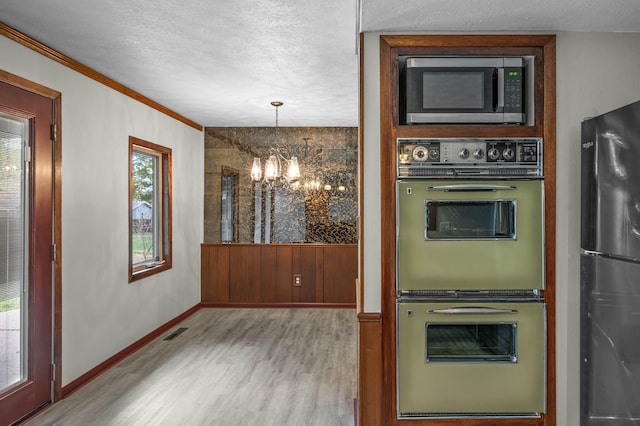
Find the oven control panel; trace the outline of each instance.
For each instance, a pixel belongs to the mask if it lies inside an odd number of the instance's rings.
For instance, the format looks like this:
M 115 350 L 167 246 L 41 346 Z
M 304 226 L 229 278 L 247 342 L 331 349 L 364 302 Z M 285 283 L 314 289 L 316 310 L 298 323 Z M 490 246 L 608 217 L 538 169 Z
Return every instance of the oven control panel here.
M 438 177 L 482 177 L 486 176 L 497 177 L 523 178 L 542 177 L 542 138 L 503 138 L 487 139 L 465 138 L 398 138 L 397 143 L 397 174 L 398 178 L 431 176 Z

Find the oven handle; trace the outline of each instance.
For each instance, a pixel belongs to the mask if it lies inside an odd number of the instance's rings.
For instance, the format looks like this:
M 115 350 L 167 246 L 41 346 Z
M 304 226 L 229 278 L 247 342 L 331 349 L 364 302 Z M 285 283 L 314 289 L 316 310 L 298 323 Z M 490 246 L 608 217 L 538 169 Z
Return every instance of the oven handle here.
M 499 309 L 487 307 L 453 307 L 455 308 L 437 309 L 430 309 L 425 312 L 432 314 L 440 314 L 459 315 L 484 314 L 488 315 L 497 314 L 516 314 L 519 312 L 517 310 L 505 309 Z
M 498 185 L 476 184 L 455 184 L 453 185 L 448 185 L 428 186 L 426 189 L 429 191 L 459 192 L 494 192 L 500 190 L 514 190 L 518 187 L 511 185 Z

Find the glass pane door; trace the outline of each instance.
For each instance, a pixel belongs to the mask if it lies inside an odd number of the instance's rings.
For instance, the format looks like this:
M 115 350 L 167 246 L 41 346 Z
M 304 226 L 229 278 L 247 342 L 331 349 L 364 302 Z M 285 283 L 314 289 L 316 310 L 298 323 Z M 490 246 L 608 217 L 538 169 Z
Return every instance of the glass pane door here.
M 28 130 L 27 121 L 7 114 L 0 114 L 0 392 L 24 381 L 27 377 L 26 343 L 27 339 L 27 311 L 25 265 L 26 240 L 25 235 L 26 213 L 28 209 L 25 203 L 28 198 L 25 194 L 27 172 L 25 168 L 25 142 Z
M 515 221 L 516 209 L 516 202 L 512 200 L 502 200 L 470 201 L 448 200 L 439 201 L 427 200 L 425 204 L 425 239 L 460 239 L 464 240 L 501 239 L 516 239 L 516 225 Z
M 426 362 L 516 362 L 517 358 L 517 324 L 513 322 L 502 322 L 498 323 L 425 323 L 426 332 L 425 345 Z

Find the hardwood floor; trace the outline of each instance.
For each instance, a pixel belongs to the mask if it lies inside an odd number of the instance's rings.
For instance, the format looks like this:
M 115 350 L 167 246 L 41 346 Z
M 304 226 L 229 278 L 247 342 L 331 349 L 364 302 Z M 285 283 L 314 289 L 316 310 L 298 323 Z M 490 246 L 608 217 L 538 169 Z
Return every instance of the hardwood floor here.
M 69 397 L 57 403 L 26 424 L 30 426 L 45 425 L 243 425 L 303 425 L 308 426 L 353 425 L 357 375 L 356 367 L 357 321 L 355 310 L 339 309 L 220 309 L 206 308 L 200 310 L 172 330 L 121 362 Z M 188 328 L 171 340 L 162 340 L 179 328 Z

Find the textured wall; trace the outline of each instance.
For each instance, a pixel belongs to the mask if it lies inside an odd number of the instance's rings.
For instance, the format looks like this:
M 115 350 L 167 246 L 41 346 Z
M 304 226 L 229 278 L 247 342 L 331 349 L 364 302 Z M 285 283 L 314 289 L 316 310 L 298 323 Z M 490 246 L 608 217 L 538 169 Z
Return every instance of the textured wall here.
M 580 257 L 580 123 L 586 117 L 592 117 L 640 99 L 640 55 L 637 47 L 640 43 L 640 33 L 579 33 L 570 32 L 557 34 L 557 178 L 556 275 L 557 391 L 557 425 L 576 426 L 580 424 L 579 412 L 580 408 L 580 333 Z
M 113 90 L 4 37 L 0 37 L 0 68 L 62 93 L 62 248 L 62 348 L 62 386 L 66 386 L 107 359 L 200 302 L 200 246 L 202 235 L 202 215 L 203 133 L 137 101 Z M 173 220 L 173 267 L 169 270 L 128 284 L 128 193 L 129 135 L 172 148 Z
M 205 158 L 204 243 L 221 243 L 221 175 L 223 167 L 237 170 L 239 174 L 238 189 L 238 242 L 254 242 L 254 231 L 257 217 L 264 235 L 266 210 L 271 214 L 270 242 L 294 242 L 347 244 L 356 242 L 355 227 L 357 208 L 356 170 L 357 166 L 357 128 L 331 127 L 327 128 L 313 127 L 279 127 L 276 132 L 275 127 L 235 128 L 205 128 Z M 298 187 L 293 188 L 279 183 L 271 192 L 271 204 L 265 203 L 267 188 L 262 184 L 260 214 L 256 216 L 255 209 L 256 191 L 260 191 L 249 176 L 254 157 L 260 157 L 263 168 L 271 148 L 278 148 L 286 157 L 297 156 L 302 176 Z M 310 182 L 319 183 L 315 189 L 309 186 Z M 266 241 L 263 234 L 261 240 Z

